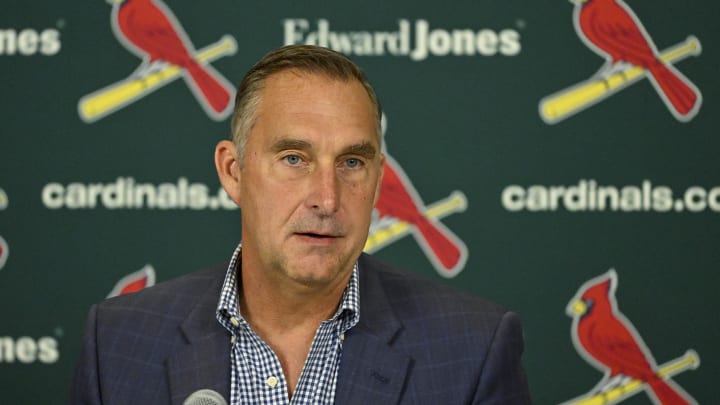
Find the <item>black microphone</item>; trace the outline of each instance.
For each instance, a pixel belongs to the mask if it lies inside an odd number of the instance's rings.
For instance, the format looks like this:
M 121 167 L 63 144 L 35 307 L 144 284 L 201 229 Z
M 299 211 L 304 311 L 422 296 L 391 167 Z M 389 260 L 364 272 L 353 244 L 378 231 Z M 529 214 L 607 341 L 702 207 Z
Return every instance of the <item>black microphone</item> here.
M 191 394 L 183 403 L 183 405 L 227 405 L 227 403 L 223 397 L 217 392 L 213 390 L 207 389 L 201 389 Z

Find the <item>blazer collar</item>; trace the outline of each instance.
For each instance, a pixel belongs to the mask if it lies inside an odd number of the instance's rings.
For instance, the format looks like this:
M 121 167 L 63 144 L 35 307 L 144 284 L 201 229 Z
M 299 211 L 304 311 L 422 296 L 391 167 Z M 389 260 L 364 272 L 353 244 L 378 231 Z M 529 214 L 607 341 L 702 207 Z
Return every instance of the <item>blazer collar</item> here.
M 395 315 L 377 271 L 378 263 L 363 253 L 359 260 L 360 300 L 360 321 L 345 336 L 336 392 L 336 403 L 351 403 L 360 398 L 366 403 L 378 403 L 389 404 L 398 403 L 412 360 L 404 353 L 392 347 L 392 341 L 402 329 L 402 325 Z M 186 341 L 166 362 L 172 404 L 182 404 L 189 395 L 200 389 L 213 389 L 229 400 L 230 388 L 230 334 L 218 322 L 215 315 L 221 287 L 226 273 L 223 269 L 217 269 L 210 273 L 211 281 L 200 295 L 179 327 Z
M 364 403 L 376 403 L 389 404 L 398 402 L 405 382 L 411 361 L 407 355 L 392 347 L 392 340 L 402 328 L 402 324 L 395 316 L 381 281 L 377 273 L 377 264 L 364 253 L 359 260 L 360 290 L 360 322 L 345 335 L 336 393 L 336 403 L 353 403 L 360 397 Z
M 200 292 L 199 296 L 186 318 L 180 325 L 180 329 L 186 340 L 186 344 L 182 346 L 167 360 L 166 365 L 168 375 L 170 394 L 173 404 L 182 404 L 189 395 L 198 390 L 205 389 L 215 390 L 228 400 L 230 392 L 230 334 L 218 322 L 215 315 L 221 286 L 226 272 L 221 269 L 217 269 L 208 274 L 211 278 L 210 282 L 205 290 Z

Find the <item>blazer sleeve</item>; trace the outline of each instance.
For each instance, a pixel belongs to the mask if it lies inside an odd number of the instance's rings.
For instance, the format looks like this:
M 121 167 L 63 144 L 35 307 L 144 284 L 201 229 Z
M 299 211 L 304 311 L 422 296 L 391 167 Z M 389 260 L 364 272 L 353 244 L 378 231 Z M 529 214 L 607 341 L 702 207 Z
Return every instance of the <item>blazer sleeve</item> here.
M 102 402 L 100 394 L 96 335 L 97 315 L 97 305 L 93 305 L 90 309 L 83 338 L 81 352 L 76 367 L 70 394 L 69 404 L 74 405 L 100 405 Z
M 518 316 L 512 312 L 506 312 L 500 321 L 488 350 L 487 356 L 483 367 L 473 404 L 492 405 L 524 405 L 531 404 L 530 395 L 526 376 L 521 359 L 524 348 L 523 336 L 521 322 Z

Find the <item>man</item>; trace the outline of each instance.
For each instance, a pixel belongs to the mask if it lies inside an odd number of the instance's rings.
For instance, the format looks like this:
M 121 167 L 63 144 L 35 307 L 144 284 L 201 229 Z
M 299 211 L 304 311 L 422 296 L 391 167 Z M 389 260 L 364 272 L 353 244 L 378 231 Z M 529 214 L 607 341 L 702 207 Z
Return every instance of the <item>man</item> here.
M 242 241 L 227 268 L 194 273 L 135 294 L 105 301 L 91 309 L 81 358 L 77 369 L 72 401 L 81 404 L 181 403 L 199 389 L 213 389 L 231 404 L 529 404 L 527 381 L 520 361 L 523 348 L 521 327 L 517 316 L 493 304 L 407 274 L 399 273 L 361 252 L 367 237 L 373 207 L 378 197 L 383 168 L 379 102 L 362 72 L 344 56 L 321 47 L 289 46 L 270 53 L 251 69 L 239 86 L 232 126 L 233 140 L 219 142 L 214 159 L 222 186 L 241 209 Z

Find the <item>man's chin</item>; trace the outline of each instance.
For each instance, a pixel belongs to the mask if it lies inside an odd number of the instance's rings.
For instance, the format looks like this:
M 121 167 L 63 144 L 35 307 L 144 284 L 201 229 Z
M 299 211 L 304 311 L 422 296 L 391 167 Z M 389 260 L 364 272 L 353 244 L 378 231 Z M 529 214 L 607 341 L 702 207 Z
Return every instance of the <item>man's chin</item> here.
M 306 258 L 295 265 L 288 269 L 288 276 L 297 283 L 310 287 L 320 287 L 332 284 L 345 277 L 352 269 L 353 263 L 348 264 L 342 263 L 336 259 L 316 260 L 307 260 L 312 258 Z

